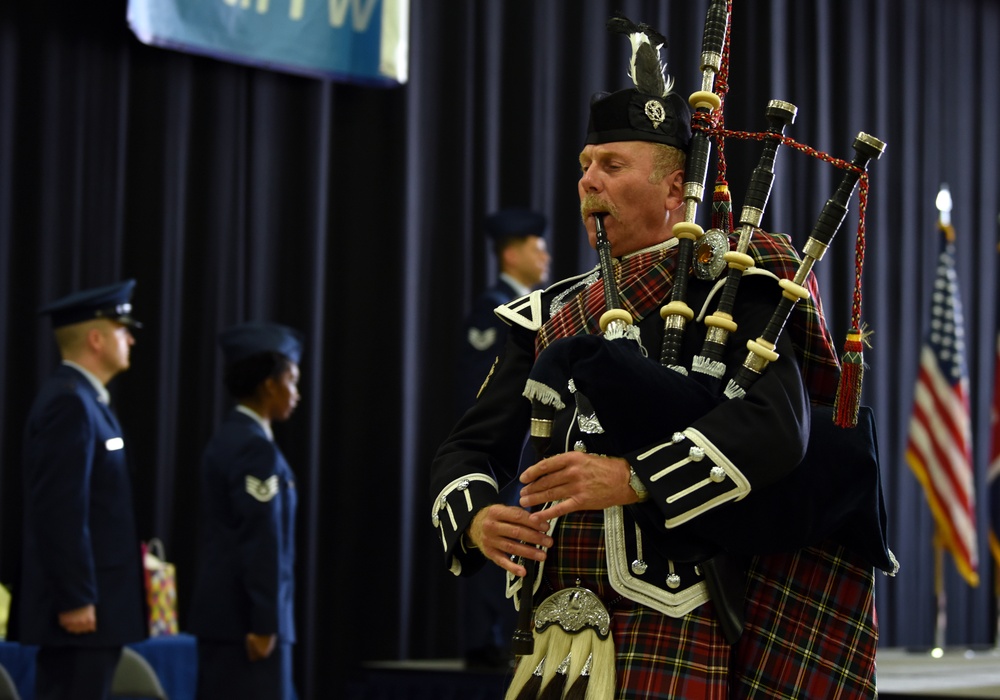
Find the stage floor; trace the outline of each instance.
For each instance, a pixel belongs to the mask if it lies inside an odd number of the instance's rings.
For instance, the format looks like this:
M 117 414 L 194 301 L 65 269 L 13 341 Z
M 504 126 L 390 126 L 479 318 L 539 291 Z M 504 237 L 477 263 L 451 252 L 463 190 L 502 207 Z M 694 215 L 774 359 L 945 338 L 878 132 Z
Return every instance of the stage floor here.
M 877 660 L 878 691 L 880 700 L 956 700 L 964 698 L 1000 698 L 1000 649 L 945 649 L 937 659 L 927 650 L 879 649 Z M 492 700 L 502 697 L 508 679 L 504 673 L 478 673 L 467 671 L 459 659 L 439 659 L 435 660 L 385 661 L 365 663 L 364 674 L 348 696 L 352 699 L 457 698 Z
M 926 700 L 930 698 L 1000 698 L 1000 649 L 968 649 L 962 648 L 948 649 L 937 659 L 927 650 L 917 651 L 891 648 L 879 650 L 877 657 L 877 672 L 879 695 L 884 698 L 917 698 Z

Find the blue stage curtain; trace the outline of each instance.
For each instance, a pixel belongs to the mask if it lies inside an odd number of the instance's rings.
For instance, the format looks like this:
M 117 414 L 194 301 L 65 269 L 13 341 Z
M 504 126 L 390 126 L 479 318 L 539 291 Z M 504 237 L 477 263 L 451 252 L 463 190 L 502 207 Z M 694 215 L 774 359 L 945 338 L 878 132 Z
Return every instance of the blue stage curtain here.
M 136 276 L 136 315 L 147 324 L 134 348 L 132 369 L 111 386 L 134 456 L 141 536 L 163 538 L 177 565 L 182 627 L 194 565 L 199 453 L 226 406 L 214 334 L 232 322 L 265 316 L 306 330 L 301 405 L 293 419 L 275 430 L 300 485 L 297 680 L 303 697 L 328 697 L 363 660 L 457 656 L 457 585 L 443 568 L 431 524 L 426 472 L 434 450 L 450 428 L 455 334 L 476 293 L 492 280 L 492 254 L 478 228 L 484 216 L 500 206 L 527 205 L 549 217 L 554 280 L 595 264 L 582 236 L 575 187 L 590 94 L 626 86 L 627 41 L 603 30 L 615 9 L 668 35 L 667 64 L 682 95 L 696 89 L 705 0 L 469 0 L 422 0 L 411 7 L 410 81 L 398 89 L 339 84 L 240 66 L 142 45 L 127 31 L 124 0 L 88 4 L 59 1 L 0 5 L 0 581 L 16 586 L 19 542 L 20 442 L 26 408 L 58 356 L 36 307 L 74 288 Z M 734 0 L 728 127 L 760 131 L 767 100 L 784 99 L 800 107 L 788 136 L 847 159 L 856 133 L 866 130 L 889 144 L 873 166 L 862 318 L 874 329 L 863 399 L 876 410 L 892 547 L 903 565 L 896 579 L 879 578 L 877 598 L 883 645 L 926 646 L 933 642 L 935 613 L 931 516 L 919 486 L 902 459 L 936 250 L 934 197 L 942 181 L 950 185 L 968 342 L 974 435 L 986 435 L 995 336 L 998 182 L 997 136 L 1000 5 L 993 0 Z M 789 233 L 801 244 L 840 173 L 799 153 L 782 150 L 764 227 Z M 968 589 L 946 561 L 948 644 L 986 644 L 993 640 L 991 567 L 981 543 L 982 586 Z M 847 330 L 854 270 L 854 206 L 831 252 L 816 268 L 836 340 Z M 730 181 L 737 210 L 759 145 L 731 143 Z M 977 438 L 975 453 L 981 495 L 986 444 Z

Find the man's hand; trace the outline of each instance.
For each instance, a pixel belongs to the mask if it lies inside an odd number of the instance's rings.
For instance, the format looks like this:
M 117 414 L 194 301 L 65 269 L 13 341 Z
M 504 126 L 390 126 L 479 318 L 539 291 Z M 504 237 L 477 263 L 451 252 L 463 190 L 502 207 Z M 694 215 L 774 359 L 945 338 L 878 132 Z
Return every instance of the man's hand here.
M 545 559 L 545 553 L 534 545 L 549 547 L 553 545 L 553 539 L 546 534 L 548 527 L 547 523 L 531 519 L 527 511 L 520 507 L 501 505 L 492 505 L 481 510 L 475 515 L 466 532 L 466 539 L 489 559 L 505 570 L 522 577 L 526 575 L 525 567 L 511 560 L 511 555 L 541 561 Z
M 96 623 L 96 610 L 94 605 L 90 604 L 79 608 L 59 613 L 58 620 L 61 627 L 71 634 L 82 634 L 95 632 L 97 628 Z
M 525 485 L 521 490 L 520 504 L 526 508 L 555 501 L 551 507 L 532 514 L 530 520 L 538 529 L 552 518 L 583 510 L 602 510 L 610 506 L 631 504 L 639 501 L 637 494 L 629 485 L 630 471 L 628 462 L 622 458 L 601 456 L 575 451 L 571 451 L 545 459 L 526 469 L 520 476 L 520 481 Z
M 276 634 L 266 635 L 259 635 L 252 633 L 247 633 L 246 638 L 246 644 L 248 659 L 253 662 L 268 658 L 273 651 L 276 643 Z

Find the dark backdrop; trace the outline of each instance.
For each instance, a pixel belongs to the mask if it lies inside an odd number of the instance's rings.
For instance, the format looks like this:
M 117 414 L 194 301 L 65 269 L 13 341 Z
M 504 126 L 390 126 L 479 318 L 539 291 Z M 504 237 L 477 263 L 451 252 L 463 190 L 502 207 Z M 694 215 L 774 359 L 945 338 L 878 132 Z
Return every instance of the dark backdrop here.
M 140 45 L 125 25 L 125 1 L 29 3 L 13 1 L 0 11 L 0 579 L 14 582 L 19 534 L 20 445 L 26 406 L 58 360 L 48 327 L 35 316 L 38 305 L 77 288 L 135 276 L 137 316 L 144 321 L 130 371 L 111 383 L 133 457 L 142 536 L 161 536 L 178 567 L 182 618 L 193 571 L 199 452 L 226 406 L 214 334 L 225 324 L 264 317 L 302 328 L 306 334 L 300 409 L 275 432 L 301 484 L 298 578 L 299 686 L 305 698 L 322 697 L 363 660 L 455 656 L 456 583 L 443 567 L 431 520 L 426 483 L 430 458 L 453 421 L 450 405 L 457 328 L 473 297 L 492 277 L 492 261 L 477 224 L 499 206 L 529 205 L 549 215 L 555 279 L 594 264 L 579 222 L 574 185 L 591 92 L 626 86 L 627 41 L 602 29 L 618 8 L 665 31 L 671 42 L 666 56 L 683 95 L 697 88 L 701 30 L 706 2 L 569 0 L 415 0 L 411 9 L 410 81 L 397 89 L 338 84 L 238 66 Z M 855 134 L 866 130 L 889 144 L 873 172 L 863 318 L 875 330 L 863 398 L 876 409 L 892 545 L 903 566 L 897 579 L 879 579 L 878 603 L 883 645 L 930 645 L 934 637 L 932 522 L 920 488 L 902 458 L 937 246 L 934 198 L 941 181 L 952 188 L 971 377 L 977 482 L 982 497 L 995 337 L 998 187 L 997 136 L 1000 3 L 992 0 L 735 0 L 727 126 L 759 131 L 766 101 L 776 97 L 799 105 L 789 136 L 848 159 Z M 783 148 L 764 226 L 793 234 L 800 245 L 841 173 Z M 947 564 L 948 644 L 992 643 L 995 617 L 985 539 L 979 548 L 984 584 L 971 590 Z M 848 328 L 856 204 L 831 252 L 817 268 L 837 342 Z M 732 142 L 730 177 L 737 209 L 759 145 Z

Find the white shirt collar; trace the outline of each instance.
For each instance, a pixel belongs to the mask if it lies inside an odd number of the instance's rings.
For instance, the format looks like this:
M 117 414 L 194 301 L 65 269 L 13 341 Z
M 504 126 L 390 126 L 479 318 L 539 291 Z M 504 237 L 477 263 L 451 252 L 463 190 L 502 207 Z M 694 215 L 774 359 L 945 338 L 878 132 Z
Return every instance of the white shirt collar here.
M 106 405 L 110 405 L 110 394 L 105 385 L 93 374 L 78 364 L 69 360 L 63 360 L 62 364 L 69 366 L 80 372 L 89 382 L 98 393 L 98 401 Z
M 257 422 L 261 427 L 263 429 L 269 440 L 273 441 L 273 433 L 269 422 L 264 420 L 261 416 L 251 409 L 243 404 L 236 405 L 236 410 L 248 416 Z
M 518 297 L 524 296 L 530 293 L 532 289 L 524 285 L 507 273 L 501 272 L 498 276 L 512 287 L 515 291 Z

